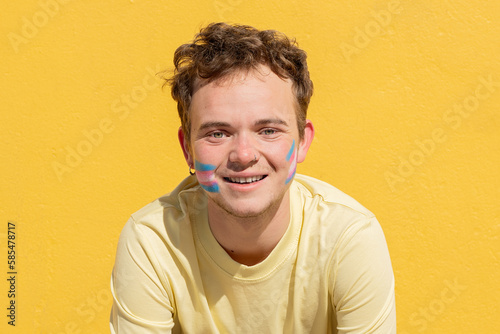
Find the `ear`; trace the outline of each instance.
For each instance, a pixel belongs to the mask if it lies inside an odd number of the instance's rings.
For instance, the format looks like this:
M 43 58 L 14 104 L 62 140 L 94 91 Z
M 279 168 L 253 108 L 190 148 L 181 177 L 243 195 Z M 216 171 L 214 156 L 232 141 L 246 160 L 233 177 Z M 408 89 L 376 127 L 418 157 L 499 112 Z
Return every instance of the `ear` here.
M 183 152 L 185 159 L 187 163 L 190 168 L 194 168 L 194 165 L 192 156 L 189 149 L 189 145 L 188 140 L 185 135 L 182 129 L 182 127 L 180 127 L 178 131 L 178 136 L 179 142 Z
M 312 123 L 310 120 L 306 120 L 306 123 L 304 131 L 304 135 L 298 147 L 298 151 L 297 162 L 300 163 L 304 161 L 306 157 L 306 155 L 313 140 L 315 131 Z

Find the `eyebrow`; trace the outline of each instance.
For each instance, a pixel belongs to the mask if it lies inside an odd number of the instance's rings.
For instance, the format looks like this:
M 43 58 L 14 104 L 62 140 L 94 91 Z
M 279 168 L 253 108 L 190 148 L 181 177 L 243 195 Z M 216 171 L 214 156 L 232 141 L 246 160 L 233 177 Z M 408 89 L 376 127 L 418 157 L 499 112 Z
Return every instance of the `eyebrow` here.
M 269 118 L 271 119 L 267 119 L 257 120 L 259 121 L 255 122 L 255 125 L 262 125 L 273 124 L 277 124 L 281 125 L 288 126 L 288 123 L 285 121 L 281 119 L 277 118 Z
M 215 121 L 213 122 L 206 122 L 202 124 L 199 128 L 199 130 L 203 130 L 209 128 L 226 127 L 230 127 L 230 124 L 226 122 Z
M 204 130 L 210 128 L 212 128 L 231 127 L 230 123 L 218 121 L 215 121 L 211 122 L 206 122 L 200 125 L 199 130 Z M 268 119 L 263 119 L 259 120 L 254 123 L 256 126 L 272 124 L 277 124 L 281 125 L 288 126 L 287 122 L 281 119 L 277 118 L 272 118 Z

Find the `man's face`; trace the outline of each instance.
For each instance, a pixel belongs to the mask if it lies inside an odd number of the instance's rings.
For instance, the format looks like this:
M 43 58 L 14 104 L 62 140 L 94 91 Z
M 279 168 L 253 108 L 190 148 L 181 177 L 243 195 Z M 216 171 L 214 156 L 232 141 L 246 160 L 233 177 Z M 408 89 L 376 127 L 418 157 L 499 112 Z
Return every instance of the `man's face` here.
M 237 73 L 234 77 L 209 83 L 201 82 L 193 95 L 190 108 L 191 126 L 190 150 L 181 130 L 179 136 L 188 165 L 195 166 L 198 181 L 205 190 L 209 199 L 208 205 L 213 205 L 236 217 L 256 217 L 272 207 L 280 204 L 287 192 L 295 171 L 296 162 L 303 162 L 312 139 L 314 130 L 311 123 L 307 122 L 303 141 L 299 140 L 291 81 L 279 79 L 268 67 L 262 66 L 260 72 L 254 71 Z

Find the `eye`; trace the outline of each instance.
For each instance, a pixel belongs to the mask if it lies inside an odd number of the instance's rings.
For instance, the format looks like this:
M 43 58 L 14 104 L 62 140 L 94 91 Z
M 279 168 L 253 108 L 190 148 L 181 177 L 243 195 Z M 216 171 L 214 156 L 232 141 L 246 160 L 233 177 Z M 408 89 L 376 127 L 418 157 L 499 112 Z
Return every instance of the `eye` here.
M 223 138 L 226 135 L 222 132 L 213 132 L 209 135 L 214 138 L 219 139 Z
M 262 129 L 262 134 L 267 135 L 272 135 L 276 134 L 277 131 L 274 129 L 264 129 L 263 131 Z

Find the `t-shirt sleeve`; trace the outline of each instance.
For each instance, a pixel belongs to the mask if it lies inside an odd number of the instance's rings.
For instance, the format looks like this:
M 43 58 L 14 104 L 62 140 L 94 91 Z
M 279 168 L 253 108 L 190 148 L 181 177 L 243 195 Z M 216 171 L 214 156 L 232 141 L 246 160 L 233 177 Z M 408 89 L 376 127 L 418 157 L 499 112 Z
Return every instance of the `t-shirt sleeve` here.
M 137 225 L 131 218 L 125 226 L 120 236 L 118 244 L 115 264 L 111 279 L 111 288 L 113 296 L 113 304 L 110 319 L 110 328 L 112 334 L 145 333 L 151 334 L 162 333 L 170 333 L 174 325 L 173 316 L 173 308 L 170 301 L 169 294 L 165 288 L 168 284 L 159 269 L 158 262 L 154 253 L 141 230 L 144 226 Z
M 396 333 L 396 317 L 394 287 L 394 277 L 386 241 L 382 229 L 374 216 L 355 223 L 347 229 L 339 240 L 331 264 L 330 281 L 332 292 L 332 303 L 335 310 L 338 333 Z

